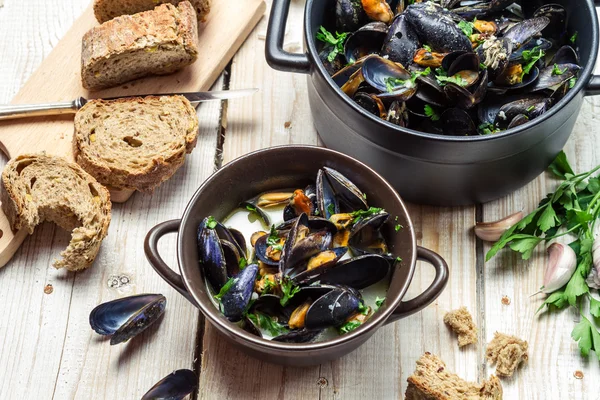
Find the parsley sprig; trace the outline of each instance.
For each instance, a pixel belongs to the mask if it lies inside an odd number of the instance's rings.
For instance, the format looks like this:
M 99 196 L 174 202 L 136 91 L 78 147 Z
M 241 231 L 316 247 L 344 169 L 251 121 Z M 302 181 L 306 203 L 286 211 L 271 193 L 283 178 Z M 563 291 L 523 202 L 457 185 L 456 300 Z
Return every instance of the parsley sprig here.
M 527 75 L 534 66 L 541 58 L 545 57 L 545 53 L 539 46 L 535 46 L 532 50 L 524 50 L 522 54 L 523 60 L 526 62 L 522 64 L 522 72 L 523 70 L 522 76 Z
M 280 288 L 282 292 L 283 296 L 281 297 L 280 302 L 281 306 L 285 307 L 293 296 L 301 290 L 298 286 L 294 285 L 292 281 L 284 278 L 280 284 Z
M 271 247 L 273 250 L 278 251 L 282 251 L 283 247 L 280 243 L 280 239 L 277 231 L 274 226 L 275 225 L 271 225 L 270 231 L 269 235 L 267 239 L 267 245 Z
M 333 62 L 337 55 L 344 53 L 344 44 L 349 33 L 340 33 L 336 32 L 335 36 L 324 28 L 323 26 L 320 26 L 319 32 L 317 32 L 316 36 L 317 40 L 321 41 L 332 46 L 332 49 L 329 54 L 327 58 L 329 62 Z
M 424 114 L 434 122 L 439 120 L 440 119 L 440 115 L 438 113 L 431 105 L 427 104 L 424 107 Z
M 359 220 L 384 211 L 383 208 L 370 207 L 368 210 L 357 210 L 350 213 L 350 215 L 354 218 L 352 222 L 354 224 L 359 221 Z
M 562 180 L 555 192 L 549 194 L 536 209 L 506 231 L 487 253 L 486 260 L 491 259 L 501 249 L 508 246 L 513 250 L 520 253 L 523 259 L 529 259 L 537 246 L 543 241 L 548 241 L 569 234 L 574 235 L 577 239 L 569 244 L 577 255 L 577 268 L 567 284 L 562 288 L 550 294 L 539 309 L 560 309 L 570 306 L 578 308 L 581 314 L 581 321 L 574 328 L 571 335 L 578 342 L 581 353 L 585 356 L 593 349 L 600 360 L 600 333 L 582 313 L 585 300 L 589 302 L 590 314 L 600 318 L 600 302 L 590 296 L 590 288 L 586 281 L 593 265 L 592 252 L 594 227 L 600 217 L 600 176 L 592 176 L 600 169 L 600 165 L 585 173 L 574 174 L 565 154 L 561 151 L 548 170 Z
M 422 76 L 428 76 L 431 72 L 430 66 L 421 71 L 415 71 L 411 72 L 411 78 L 404 80 L 396 78 L 390 77 L 385 80 L 387 92 L 391 93 L 401 87 L 413 87 L 417 79 Z
M 257 326 L 266 331 L 274 337 L 276 337 L 289 332 L 289 331 L 285 326 L 281 324 L 273 318 L 264 314 L 259 312 L 254 312 L 256 313 L 248 314 L 248 318 Z
M 466 21 L 463 20 L 458 23 L 458 26 L 467 37 L 470 38 L 473 33 L 474 25 L 472 22 Z

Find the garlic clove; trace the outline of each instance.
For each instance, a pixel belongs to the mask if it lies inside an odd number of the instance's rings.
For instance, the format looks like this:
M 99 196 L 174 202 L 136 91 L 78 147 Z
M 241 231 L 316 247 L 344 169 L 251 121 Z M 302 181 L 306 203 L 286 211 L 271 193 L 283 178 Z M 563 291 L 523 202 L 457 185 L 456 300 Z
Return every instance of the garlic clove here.
M 595 289 L 600 289 L 600 278 L 599 274 L 600 268 L 600 236 L 595 239 L 593 246 L 592 251 L 593 266 L 586 280 L 586 282 L 590 288 Z
M 477 237 L 485 241 L 495 241 L 499 240 L 502 235 L 505 231 L 523 218 L 523 211 L 518 212 L 510 215 L 500 220 L 492 222 L 487 222 L 477 223 L 475 227 L 474 226 L 474 231 Z
M 559 243 L 552 243 L 547 249 L 548 255 L 548 259 L 542 287 L 541 291 L 547 294 L 551 293 L 566 285 L 575 271 L 577 264 L 577 256 L 570 246 Z

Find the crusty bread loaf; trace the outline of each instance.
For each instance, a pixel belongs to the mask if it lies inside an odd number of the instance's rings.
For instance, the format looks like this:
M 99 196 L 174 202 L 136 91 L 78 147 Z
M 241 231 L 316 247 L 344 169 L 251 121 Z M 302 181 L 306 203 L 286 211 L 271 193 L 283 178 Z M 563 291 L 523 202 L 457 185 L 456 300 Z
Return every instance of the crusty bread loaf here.
M 528 343 L 514 336 L 503 334 L 496 331 L 494 337 L 487 347 L 486 351 L 486 355 L 488 362 L 496 364 L 496 375 L 510 377 L 522 362 L 528 361 Z
M 189 1 L 183 1 L 177 7 L 170 4 L 163 4 L 153 10 L 131 15 L 123 15 L 93 28 L 84 35 L 82 45 L 82 66 L 81 71 L 82 83 L 85 88 L 93 90 L 114 86 L 152 74 L 160 75 L 172 73 L 196 61 L 198 54 L 198 39 L 196 13 Z
M 405 395 L 405 400 L 501 400 L 503 396 L 502 386 L 499 380 L 496 376 L 492 375 L 489 380 L 485 381 L 481 384 L 473 383 L 465 381 L 457 375 L 447 371 L 445 363 L 436 356 L 426 352 L 416 363 L 416 370 L 408 379 L 408 386 Z
M 471 315 L 465 306 L 449 312 L 444 315 L 444 323 L 451 327 L 451 328 L 458 336 L 458 345 L 461 347 L 471 344 L 477 343 L 477 328 L 474 323 Z
M 21 155 L 9 161 L 2 174 L 2 190 L 1 194 L 2 208 L 9 220 L 13 230 L 25 229 L 31 234 L 34 230 L 35 226 L 44 221 L 52 221 L 67 230 L 72 230 L 72 238 L 66 250 L 61 253 L 63 259 L 53 263 L 56 268 L 66 268 L 70 270 L 79 270 L 89 267 L 93 262 L 99 250 L 102 240 L 106 236 L 110 220 L 111 205 L 109 192 L 92 177 L 76 164 L 59 157 L 47 155 L 43 154 Z
M 116 17 L 123 15 L 133 14 L 154 9 L 158 4 L 169 3 L 175 5 L 179 4 L 183 0 L 94 0 L 94 12 L 98 22 L 103 23 Z M 199 22 L 204 22 L 210 11 L 211 0 L 189 0 L 197 13 L 197 18 Z
M 132 189 L 142 191 L 150 191 L 172 176 L 184 162 L 186 153 L 190 153 L 196 145 L 198 130 L 198 121 L 195 110 L 184 96 L 148 96 L 110 100 L 92 100 L 79 110 L 75 117 L 74 154 L 76 162 L 101 183 L 116 189 Z

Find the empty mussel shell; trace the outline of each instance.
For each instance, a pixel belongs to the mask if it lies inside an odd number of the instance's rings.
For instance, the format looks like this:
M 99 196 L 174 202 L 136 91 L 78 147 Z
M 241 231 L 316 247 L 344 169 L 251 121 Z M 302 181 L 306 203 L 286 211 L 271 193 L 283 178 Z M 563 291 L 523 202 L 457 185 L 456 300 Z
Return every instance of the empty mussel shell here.
M 186 369 L 180 369 L 168 375 L 155 384 L 142 398 L 141 400 L 181 400 L 196 389 L 198 381 L 198 377 L 193 371 Z
M 387 34 L 388 28 L 386 24 L 382 22 L 372 22 L 363 26 L 347 38 L 344 47 L 344 52 L 348 63 L 353 63 L 359 59 L 372 54 L 378 54 L 383 44 L 385 38 Z
M 93 330 L 102 335 L 112 335 L 110 344 L 113 345 L 125 342 L 143 331 L 156 321 L 164 312 L 166 305 L 166 298 L 161 294 L 142 294 L 118 299 L 100 304 L 91 311 L 89 318 L 90 324 Z
M 537 17 L 525 20 L 513 26 L 505 32 L 504 37 L 512 42 L 514 50 L 518 48 L 522 45 L 527 42 L 535 35 L 543 30 L 550 22 L 549 18 L 545 17 Z

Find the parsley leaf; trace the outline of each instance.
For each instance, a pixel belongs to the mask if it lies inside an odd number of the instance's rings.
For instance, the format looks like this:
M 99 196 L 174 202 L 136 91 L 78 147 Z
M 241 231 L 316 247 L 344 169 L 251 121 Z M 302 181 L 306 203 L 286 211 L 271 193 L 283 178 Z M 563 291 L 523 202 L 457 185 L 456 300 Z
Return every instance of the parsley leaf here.
M 539 60 L 544 57 L 545 57 L 545 53 L 539 46 L 535 46 L 532 50 L 524 50 L 522 54 L 523 59 L 526 63 L 522 64 L 522 69 L 523 71 L 522 76 L 529 74 L 530 71 L 537 62 Z
M 221 289 L 218 294 L 213 297 L 219 301 L 226 295 L 237 280 L 237 278 L 233 277 L 232 276 L 225 284 Z
M 578 36 L 578 31 L 575 31 L 573 35 L 570 37 L 569 41 L 573 44 L 575 44 L 576 41 Z
M 546 232 L 551 228 L 555 227 L 557 223 L 561 223 L 557 216 L 555 211 L 550 202 L 545 207 L 545 208 L 537 222 L 537 226 L 541 229 L 542 232 Z
M 535 248 L 543 239 L 533 236 L 525 235 L 521 235 L 527 237 L 513 238 L 513 239 L 509 246 L 513 250 L 522 253 L 522 259 L 526 260 L 530 258 Z
M 544 302 L 538 309 L 536 312 L 537 313 L 547 305 L 549 309 L 551 306 L 560 309 L 561 309 L 568 305 L 568 302 L 564 295 L 564 291 L 559 290 L 552 293 L 548 296 Z
M 470 22 L 466 21 L 463 20 L 458 23 L 458 26 L 466 36 L 470 38 L 471 35 L 473 34 L 474 24 Z
M 375 307 L 374 312 L 378 310 L 382 305 L 385 300 L 385 297 L 381 297 L 377 296 L 375 302 L 376 309 Z
M 493 124 L 488 122 L 489 123 L 484 123 L 480 124 L 478 128 L 479 132 L 483 135 L 493 134 L 501 131 L 500 129 L 496 128 Z
M 589 295 L 590 303 L 590 314 L 596 318 L 600 318 L 600 300 L 598 300 L 590 296 Z
M 207 220 L 206 227 L 210 228 L 208 229 L 213 229 L 217 226 L 218 222 L 213 218 L 215 217 L 209 216 Z
M 300 288 L 294 285 L 290 280 L 285 279 L 281 282 L 280 286 L 283 296 L 280 300 L 280 302 L 281 306 L 285 307 L 288 303 L 292 297 L 300 291 Z
M 277 231 L 274 226 L 275 225 L 271 225 L 270 231 L 269 235 L 267 239 L 267 245 L 271 247 L 274 250 L 282 251 L 283 247 L 280 243 L 280 239 Z
M 339 331 L 340 335 L 346 334 L 354 330 L 359 327 L 361 323 L 357 321 L 349 321 L 340 326 Z
M 396 224 L 394 228 L 396 233 L 397 232 L 398 232 L 404 227 L 400 224 Z
M 425 115 L 431 119 L 433 121 L 438 121 L 440 118 L 440 116 L 432 106 L 428 104 L 427 103 L 424 107 L 424 111 Z
M 449 77 L 440 75 L 436 75 L 436 78 L 438 82 L 441 86 L 443 86 L 447 83 L 453 83 L 457 85 L 462 87 L 467 86 L 468 82 L 460 76 L 456 75 Z
M 363 315 L 368 315 L 369 311 L 369 307 L 367 306 L 362 302 L 360 302 L 359 305 L 358 311 Z
M 563 71 L 562 69 L 561 71 L 560 67 L 556 64 L 554 64 L 552 72 L 552 75 L 561 75 L 565 73 L 563 72 L 566 72 L 568 68 L 566 66 Z
M 328 210 L 329 214 L 334 215 L 335 213 L 335 205 L 333 203 L 329 203 L 327 207 L 327 212 Z
M 275 337 L 286 333 L 290 331 L 284 326 L 273 318 L 260 312 L 256 312 L 248 315 L 248 318 L 252 320 L 255 325 L 266 331 L 271 335 Z
M 411 77 L 405 80 L 391 77 L 386 78 L 385 82 L 386 84 L 386 90 L 391 93 L 397 90 L 401 87 L 409 88 L 413 87 L 417 79 L 421 76 L 428 76 L 431 72 L 430 66 L 424 70 L 411 72 Z
M 319 31 L 316 35 L 316 39 L 321 41 L 332 46 L 333 47 L 329 54 L 327 58 L 329 62 L 333 62 L 337 55 L 344 53 L 344 43 L 349 33 L 335 33 L 335 37 L 321 25 Z
M 361 219 L 377 214 L 384 211 L 383 208 L 370 207 L 368 210 L 357 210 L 350 213 L 350 215 L 354 218 L 352 222 L 353 224 L 357 222 Z
M 575 85 L 577 81 L 577 77 L 572 77 L 569 81 L 569 89 L 573 88 Z
M 238 265 L 240 269 L 243 269 L 248 265 L 247 260 L 245 257 L 241 257 L 238 262 Z
M 565 174 L 568 173 L 572 175 L 574 174 L 573 170 L 568 161 L 565 152 L 561 151 L 554 160 L 549 167 L 550 172 L 559 178 L 565 179 Z
M 398 262 L 399 263 L 403 261 L 401 257 L 400 258 L 399 256 L 395 258 L 395 262 Z
M 587 356 L 591 350 L 594 350 L 599 360 L 600 360 L 600 334 L 588 319 L 582 315 L 581 320 L 574 328 L 570 336 L 577 342 L 582 355 Z

